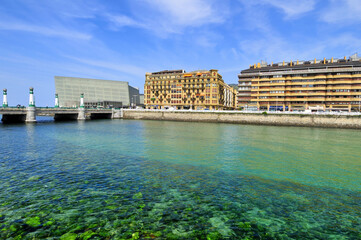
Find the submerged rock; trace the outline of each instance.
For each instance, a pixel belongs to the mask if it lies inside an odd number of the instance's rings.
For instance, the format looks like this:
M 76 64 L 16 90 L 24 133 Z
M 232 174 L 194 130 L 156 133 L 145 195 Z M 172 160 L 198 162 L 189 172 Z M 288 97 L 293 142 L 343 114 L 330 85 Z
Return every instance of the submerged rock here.
M 60 240 L 75 240 L 77 238 L 77 234 L 75 233 L 67 233 L 63 235 L 60 237 Z
M 38 216 L 34 216 L 36 217 L 33 217 L 26 219 L 25 223 L 30 226 L 32 227 L 36 227 L 40 225 L 41 224 L 40 219 Z
M 143 198 L 143 195 L 140 191 L 139 193 L 137 193 L 133 195 L 133 199 L 139 199 Z

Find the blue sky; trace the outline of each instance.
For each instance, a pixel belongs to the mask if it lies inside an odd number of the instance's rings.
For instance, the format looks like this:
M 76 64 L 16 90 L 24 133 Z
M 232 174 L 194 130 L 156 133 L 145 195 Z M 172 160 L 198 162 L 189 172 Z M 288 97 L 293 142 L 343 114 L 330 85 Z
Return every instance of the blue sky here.
M 272 62 L 315 59 L 349 56 L 361 50 L 361 5 L 359 0 L 221 0 L 74 0 L 70 1 L 58 0 L 0 0 L 0 88 L 7 88 L 9 105 L 28 104 L 28 88 L 32 85 L 35 89 L 36 102 L 38 106 L 52 106 L 54 102 L 54 76 L 84 77 L 126 81 L 143 91 L 145 73 L 169 69 L 184 69 L 188 71 L 199 69 L 219 69 L 226 83 L 237 83 L 237 75 L 240 71 L 261 60 Z

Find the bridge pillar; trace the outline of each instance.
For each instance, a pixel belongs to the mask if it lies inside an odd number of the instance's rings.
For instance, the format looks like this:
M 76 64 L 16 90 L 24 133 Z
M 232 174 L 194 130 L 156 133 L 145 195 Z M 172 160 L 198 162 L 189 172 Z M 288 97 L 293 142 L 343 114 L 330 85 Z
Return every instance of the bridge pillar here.
M 29 105 L 27 109 L 26 119 L 25 122 L 28 123 L 32 123 L 36 122 L 36 114 L 35 101 L 34 94 L 33 90 L 35 90 L 31 87 L 30 86 L 29 93 Z
M 3 89 L 3 102 L 2 106 L 4 107 L 8 107 L 7 94 L 7 89 Z
M 55 106 L 53 107 L 58 108 L 59 108 L 59 103 L 58 94 L 55 94 Z
M 77 120 L 86 120 L 85 113 L 85 109 L 83 108 L 79 108 L 78 111 L 78 116 Z
M 115 110 L 117 109 L 112 109 L 112 114 L 111 118 L 114 119 L 118 119 L 123 118 L 123 109 Z
M 81 120 L 86 120 L 85 115 L 84 99 L 84 95 L 82 92 L 80 100 L 80 105 L 78 113 L 78 118 L 76 119 Z
M 30 105 L 27 109 L 26 118 L 25 122 L 28 123 L 35 123 L 36 121 L 36 108 L 34 107 L 30 107 Z

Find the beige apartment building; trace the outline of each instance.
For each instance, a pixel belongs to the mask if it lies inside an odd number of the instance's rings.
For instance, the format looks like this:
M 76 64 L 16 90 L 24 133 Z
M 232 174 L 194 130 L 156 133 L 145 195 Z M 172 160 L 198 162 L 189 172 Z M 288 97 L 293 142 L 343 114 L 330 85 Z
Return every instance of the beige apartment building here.
M 276 110 L 283 111 L 306 110 L 333 111 L 360 111 L 361 89 L 361 59 L 356 54 L 348 58 L 336 59 L 328 59 L 304 61 L 294 61 L 268 64 L 264 62 L 253 65 L 248 69 L 242 71 L 239 75 L 238 107 L 246 108 L 251 106 L 259 110 Z
M 213 110 L 219 110 L 236 109 L 236 98 L 237 90 L 226 84 L 217 70 L 212 69 L 210 70 L 199 70 L 190 72 L 186 72 L 183 70 L 168 70 L 150 73 L 146 73 L 144 91 L 144 104 L 147 109 L 166 109 L 170 108 L 177 109 L 185 109 L 202 110 L 206 109 Z

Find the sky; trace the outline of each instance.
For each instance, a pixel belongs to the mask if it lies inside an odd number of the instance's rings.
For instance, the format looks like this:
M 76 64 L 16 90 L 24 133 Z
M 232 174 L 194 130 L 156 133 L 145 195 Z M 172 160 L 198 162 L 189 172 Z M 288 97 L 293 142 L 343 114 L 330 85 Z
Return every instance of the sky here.
M 34 87 L 36 106 L 53 106 L 55 90 L 54 76 L 80 77 L 126 81 L 132 86 L 137 87 L 143 92 L 146 72 L 176 69 L 191 71 L 201 69 L 218 69 L 226 83 L 237 83 L 239 72 L 260 61 L 275 62 L 331 58 L 340 58 L 354 54 L 361 50 L 361 5 L 359 0 L 176 0 L 0 0 L 0 89 L 7 88 L 9 105 L 27 105 L 29 87 Z

